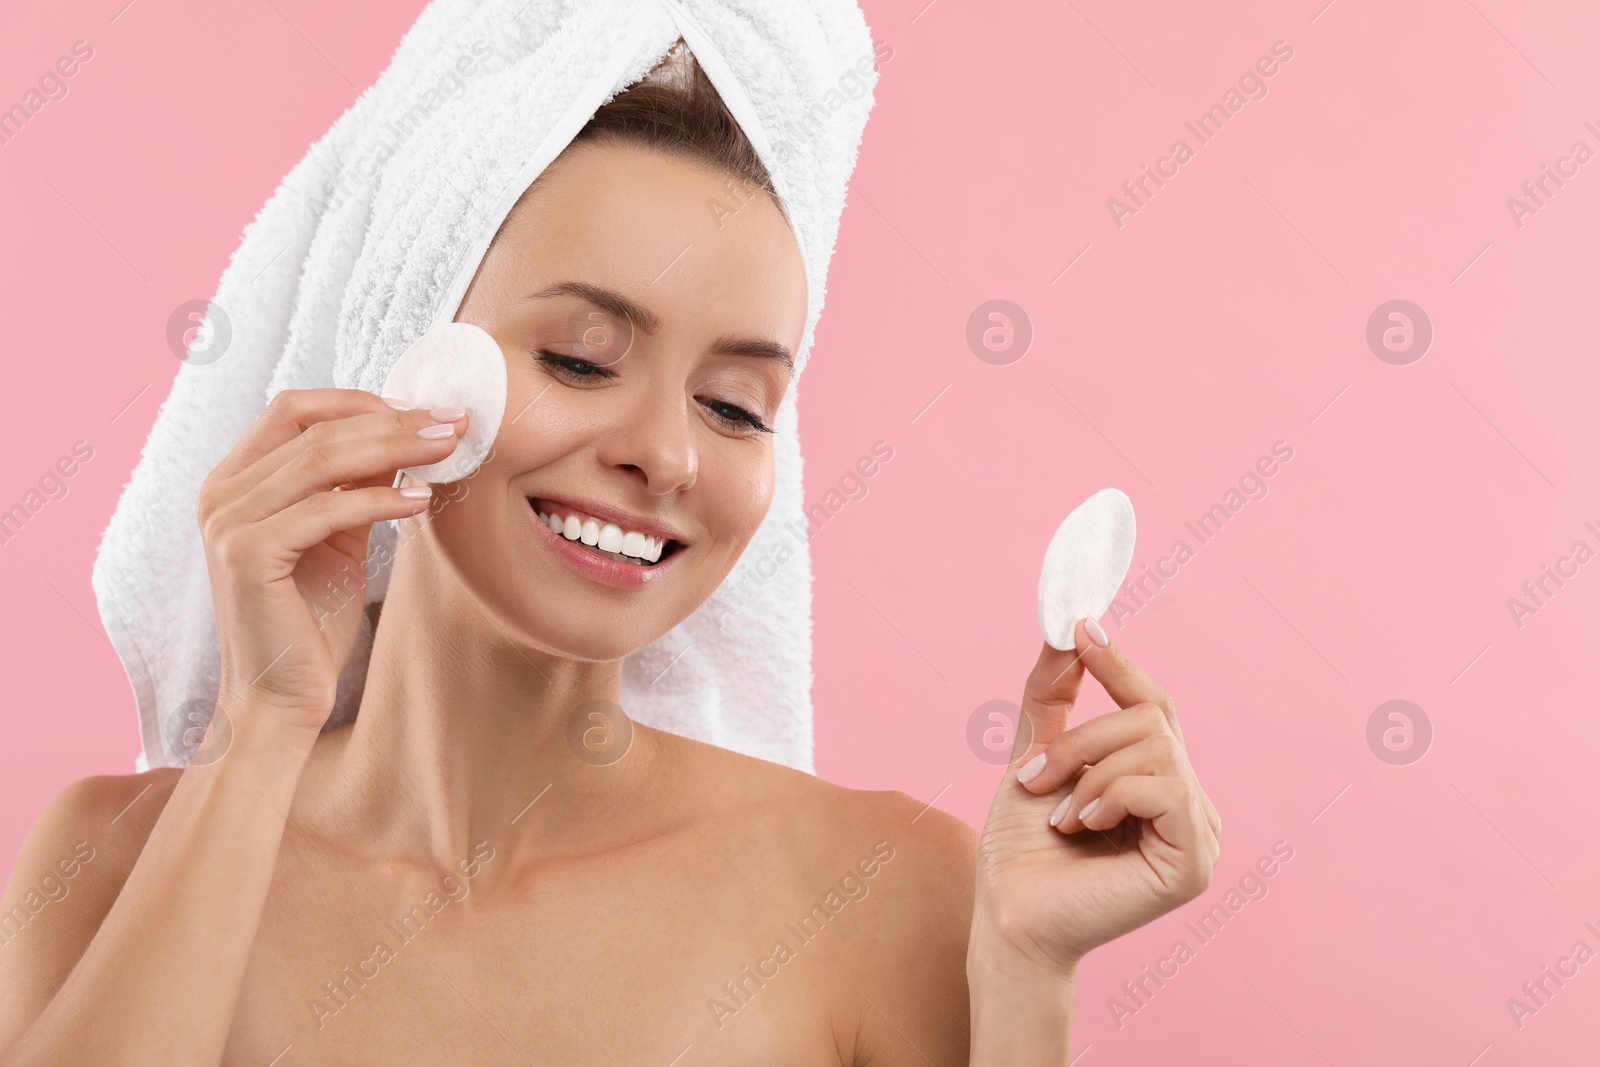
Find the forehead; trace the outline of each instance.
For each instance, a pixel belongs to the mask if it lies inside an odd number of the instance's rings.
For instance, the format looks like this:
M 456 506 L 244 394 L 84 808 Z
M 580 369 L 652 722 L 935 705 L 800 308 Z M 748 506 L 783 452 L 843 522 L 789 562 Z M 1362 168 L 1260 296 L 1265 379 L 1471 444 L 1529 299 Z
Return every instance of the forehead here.
M 541 175 L 506 222 L 497 241 L 495 272 L 526 281 L 529 293 L 556 279 L 577 278 L 627 293 L 659 315 L 668 330 L 688 325 L 768 336 L 796 349 L 807 311 L 803 260 L 792 231 L 771 196 L 742 179 L 695 159 L 633 145 L 590 142 L 571 147 Z

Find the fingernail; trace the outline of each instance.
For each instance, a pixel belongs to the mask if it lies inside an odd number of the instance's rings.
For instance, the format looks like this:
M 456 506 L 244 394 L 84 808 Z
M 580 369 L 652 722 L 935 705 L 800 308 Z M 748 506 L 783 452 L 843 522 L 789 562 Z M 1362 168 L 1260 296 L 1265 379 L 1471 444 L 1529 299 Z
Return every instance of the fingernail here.
M 431 497 L 433 491 L 431 485 L 417 485 L 399 488 L 398 492 L 404 497 L 412 499 L 423 499 Z
M 1091 618 L 1086 620 L 1086 629 L 1091 639 L 1100 647 L 1106 647 L 1109 643 L 1109 639 L 1103 630 L 1095 620 Z
M 411 410 L 414 406 L 407 401 L 394 398 L 382 397 L 382 401 L 387 405 L 396 410 L 401 411 Z
M 1058 826 L 1070 815 L 1073 799 L 1070 795 L 1058 805 L 1050 817 L 1049 824 L 1053 827 Z
M 454 405 L 430 409 L 429 416 L 439 422 L 455 422 L 466 416 L 466 407 L 458 405 Z
M 455 428 L 447 422 L 441 424 L 431 425 L 418 430 L 418 435 L 426 439 L 443 439 L 455 436 Z
M 1100 797 L 1087 804 L 1080 813 L 1079 817 L 1080 821 L 1086 823 L 1087 819 L 1093 816 L 1100 803 Z
M 1040 753 L 1023 765 L 1017 772 L 1017 780 L 1021 783 L 1026 783 L 1039 775 L 1044 768 L 1047 760 L 1047 753 Z

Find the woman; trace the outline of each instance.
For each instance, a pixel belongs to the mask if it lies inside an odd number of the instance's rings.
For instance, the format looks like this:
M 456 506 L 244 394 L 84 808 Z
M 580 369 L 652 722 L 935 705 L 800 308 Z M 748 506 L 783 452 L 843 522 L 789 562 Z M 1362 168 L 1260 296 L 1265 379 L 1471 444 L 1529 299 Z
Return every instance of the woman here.
M 720 586 L 761 522 L 772 493 L 772 428 L 807 316 L 801 255 L 769 177 L 701 72 L 688 85 L 643 84 L 608 104 L 523 196 L 483 258 L 457 316 L 492 333 L 507 356 L 509 414 L 487 462 L 467 481 L 434 488 L 394 474 L 450 455 L 472 415 L 343 389 L 282 391 L 207 480 L 199 503 L 224 676 L 207 746 L 231 728 L 224 759 L 77 782 L 48 805 L 25 843 L 3 906 L 26 909 L 39 872 L 76 858 L 69 897 L 42 910 L 0 952 L 0 1064 L 592 1063 L 1066 1063 L 1075 967 L 1086 952 L 1199 894 L 1217 859 L 1218 820 L 1187 763 L 1171 700 L 1087 619 L 1075 629 L 1081 656 L 1044 647 L 1023 691 L 1032 733 L 1018 744 L 982 835 L 900 793 L 845 790 L 792 770 L 628 721 L 619 708 L 621 660 L 682 621 Z M 363 563 L 372 522 L 400 519 L 400 542 L 355 723 L 323 731 L 361 620 Z M 1123 710 L 1066 727 L 1086 670 Z M 725 226 L 704 210 L 731 178 L 759 190 Z M 688 243 L 697 253 L 658 273 Z

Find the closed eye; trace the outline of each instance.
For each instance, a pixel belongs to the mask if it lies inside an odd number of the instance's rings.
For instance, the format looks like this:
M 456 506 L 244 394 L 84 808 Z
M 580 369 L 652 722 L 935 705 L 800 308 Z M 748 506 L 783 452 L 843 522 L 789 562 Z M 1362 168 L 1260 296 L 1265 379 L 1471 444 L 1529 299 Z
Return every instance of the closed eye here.
M 605 368 L 584 359 L 540 351 L 537 356 L 537 361 L 547 366 L 553 367 L 566 376 L 579 379 L 590 378 L 609 378 L 613 376 L 611 372 Z
M 604 380 L 614 377 L 613 371 L 584 359 L 541 351 L 536 356 L 538 362 L 554 369 L 557 373 L 571 381 Z M 746 432 L 771 433 L 776 432 L 754 414 L 734 404 L 719 400 L 697 398 L 711 415 L 726 426 Z
M 757 432 L 769 434 L 775 432 L 755 415 L 740 407 L 723 401 L 713 400 L 702 400 L 701 403 L 718 419 L 732 426 L 738 426 Z

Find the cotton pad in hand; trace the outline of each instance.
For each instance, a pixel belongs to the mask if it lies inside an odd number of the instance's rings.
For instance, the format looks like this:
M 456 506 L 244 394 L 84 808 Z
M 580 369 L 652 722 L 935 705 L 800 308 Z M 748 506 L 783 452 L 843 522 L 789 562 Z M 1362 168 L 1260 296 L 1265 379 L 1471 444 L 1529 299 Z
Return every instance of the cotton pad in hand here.
M 1078 617 L 1097 618 L 1109 608 L 1130 567 L 1135 541 L 1135 518 L 1130 499 L 1119 489 L 1105 488 L 1092 495 L 1069 514 L 1056 531 L 1046 551 L 1039 587 L 1039 622 L 1045 641 L 1058 650 L 1069 651 L 1075 648 L 1074 628 Z
M 468 409 L 468 427 L 449 456 L 435 463 L 405 468 L 403 472 L 428 483 L 450 483 L 467 477 L 480 466 L 491 447 L 504 417 L 507 395 L 507 376 L 504 355 L 491 334 L 477 326 L 463 322 L 453 322 L 434 328 L 408 347 L 392 368 L 382 390 L 382 396 L 406 401 L 421 408 L 461 405 Z

